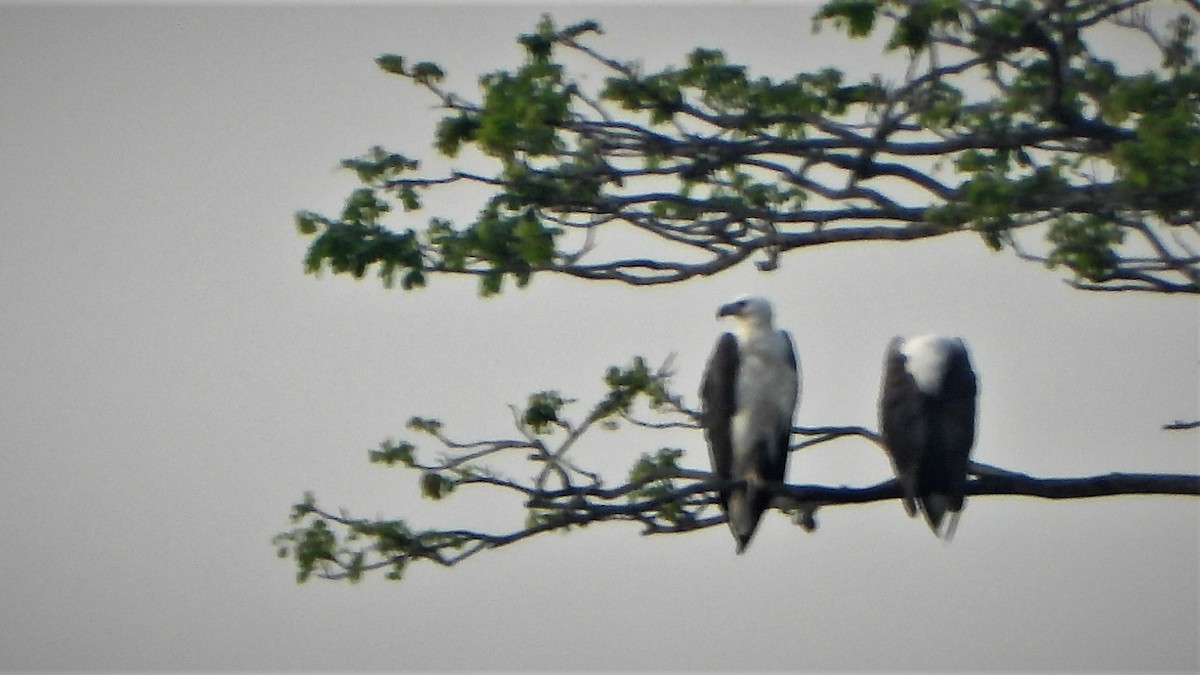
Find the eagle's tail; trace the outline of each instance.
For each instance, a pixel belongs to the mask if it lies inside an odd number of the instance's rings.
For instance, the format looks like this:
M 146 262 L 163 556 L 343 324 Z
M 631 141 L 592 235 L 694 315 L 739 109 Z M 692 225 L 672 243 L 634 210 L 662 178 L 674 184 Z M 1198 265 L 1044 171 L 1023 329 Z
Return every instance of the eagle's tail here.
M 961 510 L 961 504 L 953 504 L 948 495 L 940 493 L 931 493 L 920 498 L 922 511 L 929 526 L 936 536 L 946 541 L 950 541 L 956 529 Z M 945 519 L 948 513 L 950 519 Z
M 727 520 L 736 542 L 736 551 L 739 555 L 744 552 L 755 532 L 765 508 L 763 501 L 770 498 L 770 493 L 750 485 L 743 488 L 734 489 L 729 496 L 727 511 Z

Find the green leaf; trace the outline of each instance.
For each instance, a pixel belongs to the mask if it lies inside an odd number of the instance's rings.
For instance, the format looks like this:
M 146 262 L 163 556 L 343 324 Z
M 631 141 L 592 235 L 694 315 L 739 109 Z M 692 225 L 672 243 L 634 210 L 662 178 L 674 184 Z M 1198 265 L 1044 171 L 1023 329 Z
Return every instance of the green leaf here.
M 949 25 L 956 26 L 961 25 L 957 0 L 920 0 L 902 4 L 908 10 L 897 22 L 892 36 L 887 45 L 888 49 L 903 47 L 915 51 L 922 51 L 929 43 L 933 31 L 940 27 Z
M 679 469 L 678 461 L 684 453 L 683 449 L 664 447 L 652 454 L 643 453 L 629 473 L 629 482 L 633 483 L 642 481 L 664 472 L 670 473 Z
M 406 426 L 411 430 L 423 432 L 431 435 L 435 435 L 439 433 L 442 427 L 442 422 L 436 419 L 430 418 L 425 418 L 414 416 L 409 419 Z
M 628 413 L 639 396 L 645 396 L 651 408 L 657 408 L 673 400 L 668 390 L 666 377 L 650 370 L 641 356 L 634 358 L 629 368 L 610 367 L 607 371 L 604 380 L 609 389 L 608 395 L 597 405 L 592 414 L 594 419 L 601 419 L 619 413 Z
M 316 510 L 314 494 L 310 491 L 306 491 L 301 501 L 294 504 L 291 511 L 290 520 L 294 523 L 299 521 L 309 514 Z
M 404 58 L 399 55 L 388 53 L 376 57 L 376 64 L 385 71 L 393 74 L 402 75 L 407 75 L 404 65 Z
M 356 583 L 361 580 L 364 564 L 364 559 L 365 553 L 361 550 L 356 552 L 352 555 L 350 563 L 347 570 L 347 579 L 352 583 Z
M 315 213 L 308 211 L 300 211 L 295 214 L 295 221 L 297 229 L 301 234 L 310 236 L 316 234 L 321 224 L 325 222 L 321 216 Z
M 387 554 L 409 551 L 413 546 L 413 535 L 406 523 L 402 520 L 392 519 L 367 524 L 363 526 L 363 534 L 375 537 L 376 541 L 375 547 L 380 553 Z
M 386 441 L 381 443 L 379 449 L 369 451 L 369 462 L 392 466 L 399 462 L 409 468 L 413 468 L 415 464 L 414 454 L 415 446 L 411 443 Z
M 629 479 L 631 483 L 647 482 L 631 492 L 628 497 L 630 504 L 642 501 L 663 501 L 654 508 L 655 516 L 671 523 L 678 523 L 689 514 L 681 502 L 672 496 L 676 488 L 675 483 L 669 476 L 679 470 L 678 461 L 683 454 L 683 449 L 664 447 L 652 454 L 643 454 L 630 471 Z
M 299 531 L 299 539 L 293 552 L 298 566 L 297 583 L 305 583 L 322 561 L 333 561 L 336 544 L 336 537 L 323 519 L 317 519 L 309 527 Z
M 586 33 L 601 33 L 603 32 L 599 24 L 593 20 L 587 20 L 571 25 L 563 29 L 560 34 L 562 38 L 573 39 L 578 37 Z
M 556 228 L 547 228 L 531 213 L 527 213 L 518 219 L 515 229 L 516 241 L 515 246 L 522 259 L 532 266 L 539 266 L 548 264 L 552 261 L 555 251 L 555 236 L 562 231 Z
M 430 62 L 420 62 L 413 67 L 412 74 L 413 79 L 419 83 L 423 84 L 427 84 L 439 82 L 444 79 L 444 72 L 437 64 Z
M 537 28 L 537 33 L 520 35 L 518 42 L 525 47 L 531 58 L 539 61 L 543 61 L 549 58 L 557 35 L 553 22 L 548 14 L 543 14 Z
M 814 20 L 815 26 L 819 26 L 822 21 L 831 20 L 837 28 L 844 30 L 852 37 L 858 38 L 869 35 L 873 29 L 879 2 L 872 0 L 834 0 L 825 4 L 817 14 Z
M 534 433 L 541 434 L 547 432 L 549 427 L 560 422 L 559 413 L 563 406 L 571 401 L 564 399 L 557 391 L 541 391 L 530 396 L 523 417 L 524 424 L 528 425 Z
M 379 199 L 371 188 L 365 187 L 355 190 L 346 201 L 340 219 L 350 224 L 369 225 L 376 224 L 381 216 L 389 211 L 391 207 L 387 202 Z
M 1188 15 L 1182 13 L 1167 23 L 1167 29 L 1170 34 L 1170 38 L 1163 52 L 1162 66 L 1167 69 L 1178 70 L 1196 66 L 1195 37 L 1197 31 L 1195 19 Z
M 454 487 L 454 482 L 450 479 L 435 472 L 426 472 L 422 474 L 420 483 L 422 496 L 429 499 L 436 500 L 440 500 L 451 492 Z
M 479 279 L 478 292 L 481 297 L 490 297 L 500 293 L 503 285 L 503 273 L 492 270 L 483 274 Z
M 475 140 L 477 132 L 481 125 L 480 118 L 476 115 L 461 112 L 454 116 L 444 118 L 440 121 L 435 133 L 435 147 L 440 154 L 447 157 L 455 157 L 464 142 L 471 142 Z
M 1049 266 L 1065 265 L 1079 277 L 1092 281 L 1103 281 L 1113 272 L 1117 258 L 1113 248 L 1123 241 L 1124 232 L 1119 226 L 1100 217 L 1090 215 L 1083 217 L 1065 216 L 1056 220 L 1051 226 L 1046 238 L 1055 246 L 1046 261 Z
M 360 157 L 343 160 L 341 164 L 345 168 L 353 170 L 358 174 L 359 180 L 365 184 L 382 183 L 399 178 L 402 174 L 418 169 L 420 163 L 401 154 L 388 152 L 378 146 L 370 148 L 367 154 Z
M 401 285 L 404 290 L 412 290 L 422 288 L 426 285 L 426 278 L 424 272 L 420 269 L 415 268 L 407 271 L 401 281 Z
M 408 563 L 408 557 L 396 556 L 391 561 L 391 566 L 385 576 L 385 578 L 391 581 L 398 581 L 402 580 L 404 572 Z

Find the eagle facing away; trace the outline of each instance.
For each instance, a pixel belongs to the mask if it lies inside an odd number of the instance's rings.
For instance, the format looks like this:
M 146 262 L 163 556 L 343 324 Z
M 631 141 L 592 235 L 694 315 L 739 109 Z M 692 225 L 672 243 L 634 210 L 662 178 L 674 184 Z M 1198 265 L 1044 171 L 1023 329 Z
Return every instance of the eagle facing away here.
M 963 505 L 970 455 L 975 436 L 977 381 L 965 343 L 960 338 L 935 335 L 924 335 L 908 339 L 894 337 L 886 351 L 879 407 L 880 425 L 883 442 L 904 493 L 904 507 L 911 517 L 920 509 L 934 534 L 947 540 L 952 537 Z
M 733 317 L 734 332 L 721 335 L 708 361 L 701 384 L 702 421 L 715 477 L 723 483 L 717 495 L 735 540 L 738 555 L 745 550 L 774 494 L 764 484 L 779 484 L 785 481 L 792 425 L 799 396 L 800 374 L 790 334 L 773 328 L 773 311 L 769 301 L 759 297 L 744 297 L 719 307 L 718 318 Z

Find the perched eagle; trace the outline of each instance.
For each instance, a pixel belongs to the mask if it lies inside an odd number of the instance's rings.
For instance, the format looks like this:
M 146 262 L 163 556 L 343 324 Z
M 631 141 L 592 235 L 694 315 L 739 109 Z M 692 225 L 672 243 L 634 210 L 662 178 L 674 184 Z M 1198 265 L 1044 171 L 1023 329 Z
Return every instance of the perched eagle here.
M 952 537 L 962 507 L 970 454 L 975 434 L 977 383 L 966 346 L 960 338 L 933 335 L 908 338 L 894 337 L 887 349 L 879 404 L 880 426 L 884 444 L 904 493 L 904 507 L 914 517 L 919 506 L 935 535 L 948 540 Z M 946 512 L 952 515 L 943 528 Z
M 753 535 L 763 513 L 769 506 L 773 495 L 762 484 L 784 482 L 789 451 L 790 435 L 799 393 L 799 372 L 792 342 L 788 332 L 774 329 L 772 306 L 764 298 L 744 297 L 720 307 L 717 317 L 734 317 L 735 329 L 719 338 L 706 366 L 701 387 L 702 420 L 715 476 L 723 481 L 739 481 L 719 491 L 719 500 L 737 544 L 737 553 L 742 553 Z

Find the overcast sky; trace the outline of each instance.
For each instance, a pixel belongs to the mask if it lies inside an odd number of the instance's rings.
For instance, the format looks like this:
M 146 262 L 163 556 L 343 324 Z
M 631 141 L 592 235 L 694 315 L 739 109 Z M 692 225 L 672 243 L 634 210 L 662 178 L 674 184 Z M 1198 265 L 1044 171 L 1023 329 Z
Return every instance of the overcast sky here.
M 656 363 L 676 353 L 677 387 L 693 403 L 701 367 L 719 331 L 715 307 L 746 291 L 773 298 L 779 323 L 793 332 L 806 377 L 798 423 L 872 425 L 883 349 L 892 334 L 942 331 L 966 338 L 981 378 L 979 461 L 1044 476 L 1075 476 L 1117 471 L 1200 472 L 1197 435 L 1159 431 L 1166 421 L 1200 418 L 1200 312 L 1192 299 L 1073 292 L 1053 272 L 989 251 L 971 235 L 918 244 L 846 246 L 788 254 L 775 274 L 744 269 L 674 287 L 641 289 L 538 277 L 528 290 L 480 301 L 472 281 L 438 279 L 416 295 L 301 271 L 306 241 L 293 230 L 295 209 L 335 211 L 355 184 L 337 163 L 376 144 L 429 158 L 435 102 L 372 64 L 385 51 L 438 62 L 451 74 L 449 86 L 470 91 L 478 74 L 520 63 L 514 36 L 532 28 L 545 7 L 490 5 L 216 8 L 0 6 L 0 433 L 4 463 L 0 473 L 0 669 L 713 669 L 1200 670 L 1200 505 L 1195 498 L 1143 497 L 1051 502 L 1020 498 L 972 498 L 952 544 L 944 545 L 893 502 L 826 510 L 810 536 L 772 512 L 743 557 L 723 526 L 684 536 L 643 538 L 632 525 L 604 525 L 486 553 L 450 570 L 414 566 L 403 583 L 295 584 L 293 563 L 276 559 L 270 538 L 288 526 L 288 507 L 310 488 L 330 509 L 467 526 L 486 516 L 487 502 L 457 498 L 433 508 L 417 499 L 415 475 L 367 465 L 365 452 L 386 437 L 401 438 L 410 415 L 440 416 L 458 439 L 510 435 L 508 405 L 549 387 L 583 399 L 600 394 L 603 369 L 640 353 Z M 809 31 L 808 5 L 743 2 L 668 9 L 553 5 L 560 23 L 595 17 L 605 26 L 601 50 L 656 66 L 676 61 L 696 45 L 717 46 L 764 75 L 832 65 L 863 72 L 878 64 L 874 51 Z M 873 447 L 844 442 L 796 455 L 791 481 L 868 485 L 889 477 L 888 463 Z M 591 441 L 592 450 L 649 451 L 610 433 Z M 690 467 L 707 465 L 699 433 L 681 438 Z M 461 202 L 453 216 L 468 217 L 479 205 Z

